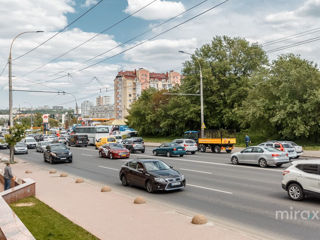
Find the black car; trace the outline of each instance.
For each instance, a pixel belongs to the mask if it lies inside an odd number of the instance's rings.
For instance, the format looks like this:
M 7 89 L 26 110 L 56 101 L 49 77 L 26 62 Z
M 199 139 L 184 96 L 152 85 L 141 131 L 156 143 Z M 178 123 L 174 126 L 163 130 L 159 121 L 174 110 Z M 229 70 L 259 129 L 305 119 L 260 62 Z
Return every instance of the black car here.
M 145 147 L 143 139 L 140 137 L 136 137 L 132 138 L 124 139 L 122 143 L 126 149 L 127 148 L 131 153 L 133 153 L 137 151 L 141 151 L 139 152 L 144 153 L 145 151 Z
M 59 143 L 55 144 L 51 144 L 47 146 L 46 147 L 46 151 L 44 151 L 44 161 L 53 164 L 51 163 L 62 162 L 72 162 L 72 154 L 70 150 L 63 144 Z
M 68 146 L 81 146 L 79 147 L 83 146 L 87 147 L 89 143 L 89 140 L 87 135 L 70 135 L 70 137 L 68 141 Z
M 144 188 L 150 193 L 157 191 L 166 191 L 183 189 L 185 187 L 186 183 L 185 177 L 181 173 L 169 166 L 161 160 L 153 159 L 141 159 L 130 161 L 123 165 L 120 171 L 119 176 L 123 186 L 131 185 Z

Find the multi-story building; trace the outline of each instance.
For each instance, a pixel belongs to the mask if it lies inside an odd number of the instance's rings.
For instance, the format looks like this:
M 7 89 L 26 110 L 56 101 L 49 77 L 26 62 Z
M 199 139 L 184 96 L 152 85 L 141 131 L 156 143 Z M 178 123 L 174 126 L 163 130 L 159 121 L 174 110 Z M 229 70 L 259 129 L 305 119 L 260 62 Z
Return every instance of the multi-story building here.
M 106 104 L 108 105 L 95 106 L 91 108 L 90 113 L 90 117 L 95 118 L 113 118 L 115 117 L 114 112 L 114 106 L 110 104 Z
M 140 96 L 142 91 L 149 88 L 154 88 L 158 90 L 166 89 L 170 89 L 176 85 L 180 85 L 181 79 L 181 75 L 177 72 L 172 71 L 165 73 L 154 73 L 142 68 L 138 70 L 130 71 L 119 71 L 114 81 L 114 97 L 115 115 L 116 119 L 124 119 L 128 114 L 128 109 L 130 109 L 132 103 Z
M 84 117 L 86 117 L 90 116 L 92 107 L 93 107 L 93 103 L 87 100 L 81 103 L 81 115 Z
M 52 109 L 54 110 L 58 110 L 59 111 L 63 110 L 63 106 L 53 106 Z
M 111 104 L 111 97 L 109 96 L 100 96 L 96 98 L 96 106 L 102 106 Z

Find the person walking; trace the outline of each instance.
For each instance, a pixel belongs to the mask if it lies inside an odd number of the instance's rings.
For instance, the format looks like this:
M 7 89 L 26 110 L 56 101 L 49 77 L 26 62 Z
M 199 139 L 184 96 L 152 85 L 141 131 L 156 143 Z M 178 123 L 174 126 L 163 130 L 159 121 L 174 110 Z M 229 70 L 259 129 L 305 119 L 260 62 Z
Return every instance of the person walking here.
M 249 145 L 250 142 L 251 144 L 250 136 L 249 138 L 248 134 L 246 134 L 245 139 L 246 147 L 250 146 Z
M 4 169 L 4 177 L 5 183 L 4 190 L 10 189 L 11 185 L 11 181 L 13 178 L 13 176 L 10 164 L 8 161 L 6 164 L 6 167 Z

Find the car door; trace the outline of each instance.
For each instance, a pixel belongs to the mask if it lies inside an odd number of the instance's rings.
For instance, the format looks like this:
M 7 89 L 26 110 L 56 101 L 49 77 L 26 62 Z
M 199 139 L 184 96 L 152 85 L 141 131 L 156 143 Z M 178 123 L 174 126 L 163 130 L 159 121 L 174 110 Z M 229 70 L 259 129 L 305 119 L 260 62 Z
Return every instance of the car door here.
M 128 168 L 126 172 L 126 177 L 128 182 L 133 185 L 136 185 L 135 180 L 135 179 L 134 175 L 136 170 L 137 164 L 137 162 L 136 161 L 132 161 L 128 163 Z
M 161 144 L 156 150 L 157 154 L 161 155 L 165 154 L 164 151 L 165 153 L 164 147 L 165 149 L 165 144 Z
M 135 183 L 136 183 L 137 186 L 141 187 L 145 187 L 145 181 L 146 177 L 145 174 L 146 172 L 144 167 L 142 163 L 141 162 L 137 162 L 136 168 L 132 175 Z
M 250 157 L 250 160 L 249 158 L 248 163 L 253 164 L 258 164 L 259 159 L 262 158 L 263 158 L 263 156 L 264 150 L 262 148 L 258 147 L 253 147 L 252 154 Z
M 250 161 L 252 154 L 253 147 L 249 147 L 241 151 L 241 154 L 239 154 L 239 160 L 242 162 L 246 163 L 250 162 Z
M 306 190 L 312 191 L 313 192 L 320 193 L 320 179 L 319 170 L 320 172 L 319 165 L 317 164 L 302 164 L 296 167 L 298 168 L 304 172 L 304 173 L 298 176 L 298 180 L 302 185 L 302 187 Z

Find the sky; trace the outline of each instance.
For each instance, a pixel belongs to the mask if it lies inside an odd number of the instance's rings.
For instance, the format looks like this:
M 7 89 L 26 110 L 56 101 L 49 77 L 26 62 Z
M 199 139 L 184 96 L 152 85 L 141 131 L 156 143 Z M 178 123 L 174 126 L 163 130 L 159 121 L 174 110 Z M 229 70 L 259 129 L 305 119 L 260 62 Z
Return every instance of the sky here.
M 17 34 L 27 31 L 32 31 L 19 36 L 14 42 L 12 48 L 12 60 L 13 89 L 20 90 L 52 91 L 56 93 L 39 93 L 13 92 L 13 107 L 28 107 L 62 105 L 66 107 L 75 107 L 75 97 L 79 105 L 86 100 L 94 101 L 98 95 L 110 95 L 113 99 L 113 81 L 119 70 L 134 70 L 142 67 L 154 72 L 181 71 L 183 63 L 191 57 L 177 52 L 181 50 L 192 53 L 203 45 L 210 42 L 215 35 L 222 35 L 244 38 L 253 43 L 260 43 L 266 51 L 271 61 L 281 54 L 293 53 L 316 63 L 320 63 L 318 36 L 320 40 L 320 0 L 230 0 L 200 16 L 183 24 L 187 20 L 216 5 L 224 0 L 103 0 L 0 0 L 0 74 L 0 109 L 8 109 L 8 59 L 11 42 Z M 313 42 L 283 49 L 280 48 L 296 44 L 309 39 L 315 39 Z M 282 41 L 277 41 L 290 36 L 294 36 Z M 69 94 L 57 94 L 63 91 Z M 202 2 L 198 7 L 191 8 Z

